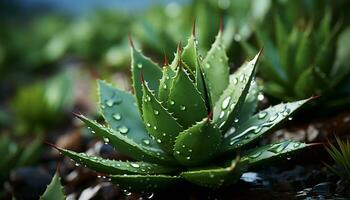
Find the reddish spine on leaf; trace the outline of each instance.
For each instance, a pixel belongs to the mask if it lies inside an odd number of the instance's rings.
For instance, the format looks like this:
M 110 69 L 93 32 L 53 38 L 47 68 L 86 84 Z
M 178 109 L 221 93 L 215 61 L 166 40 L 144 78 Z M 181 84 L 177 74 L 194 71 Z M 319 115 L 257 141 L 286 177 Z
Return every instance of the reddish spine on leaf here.
M 140 75 L 142 85 L 143 84 L 144 86 L 145 82 L 144 79 L 144 75 L 143 70 Z
M 222 34 L 223 30 L 223 17 L 221 15 L 220 20 L 220 31 Z
M 135 49 L 134 44 L 131 37 L 130 33 L 128 33 L 128 38 L 130 45 L 133 49 Z
M 167 56 L 164 50 L 164 61 L 163 65 L 165 66 L 169 66 L 169 64 Z
M 211 111 L 208 113 L 207 120 L 212 120 L 213 114 L 213 112 Z

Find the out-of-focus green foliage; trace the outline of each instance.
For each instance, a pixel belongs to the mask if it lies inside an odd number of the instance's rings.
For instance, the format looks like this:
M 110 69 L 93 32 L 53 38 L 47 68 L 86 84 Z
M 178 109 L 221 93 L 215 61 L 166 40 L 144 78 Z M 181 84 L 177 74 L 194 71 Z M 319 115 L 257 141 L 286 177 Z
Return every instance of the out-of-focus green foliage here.
M 326 165 L 330 170 L 342 178 L 350 180 L 350 140 L 343 141 L 337 137 L 336 136 L 337 147 L 331 143 L 329 143 L 329 147 L 327 146 L 326 145 L 326 149 L 337 165 L 343 169 L 341 170 L 337 169 L 327 164 Z
M 175 47 L 179 42 L 186 43 L 188 32 L 181 31 L 188 29 L 195 22 L 198 26 L 196 33 L 198 37 L 198 41 L 202 44 L 199 50 L 204 55 L 206 49 L 210 48 L 216 33 L 219 28 L 220 18 L 223 18 L 225 30 L 224 28 L 223 38 L 227 47 L 231 49 L 233 41 L 240 41 L 249 38 L 257 23 L 260 23 L 264 18 L 271 4 L 270 0 L 263 0 L 259 1 L 249 0 L 237 1 L 219 0 L 203 1 L 195 0 L 192 4 L 188 4 L 181 5 L 174 2 L 170 3 L 165 6 L 157 6 L 147 10 L 143 13 L 139 14 L 132 26 L 132 33 L 136 35 L 137 40 L 145 51 L 151 55 L 156 54 L 162 55 L 165 50 L 167 55 L 171 56 L 175 49 L 168 48 Z
M 322 95 L 320 103 L 328 106 L 343 105 L 349 101 L 349 98 L 344 98 L 343 94 L 346 95 L 348 88 L 343 86 L 348 84 L 350 72 L 349 58 L 350 56 L 350 49 L 347 40 L 349 40 L 350 29 L 345 29 L 341 21 L 332 17 L 331 11 L 323 4 L 319 4 L 315 2 L 301 6 L 304 1 L 287 1 L 287 7 L 282 7 L 274 6 L 280 9 L 272 14 L 265 23 L 260 26 L 255 34 L 258 48 L 264 46 L 266 57 L 263 59 L 260 74 L 264 80 L 264 89 L 266 93 L 276 98 L 286 101 L 301 99 L 314 95 Z M 243 42 L 243 46 L 250 56 L 256 50 L 251 43 Z M 296 5 L 300 6 L 300 16 L 295 14 Z M 313 17 L 322 15 L 321 19 Z M 321 11 L 316 8 L 323 7 Z
M 63 118 L 66 111 L 70 110 L 73 104 L 72 99 L 73 98 L 72 91 L 73 85 L 72 74 L 66 73 L 61 73 L 46 81 L 42 82 L 38 82 L 34 84 L 20 88 L 10 102 L 14 116 L 15 132 L 19 134 L 29 133 L 42 133 L 46 127 L 47 128 L 57 125 Z
M 0 183 L 6 179 L 10 171 L 11 170 L 17 167 L 30 165 L 35 163 L 39 159 L 40 153 L 42 146 L 42 142 L 40 137 L 35 138 L 30 143 L 24 143 L 27 141 L 23 141 L 20 143 L 15 142 L 13 138 L 11 138 L 7 135 L 2 133 L 0 137 L 0 153 L 2 156 L 0 164 Z

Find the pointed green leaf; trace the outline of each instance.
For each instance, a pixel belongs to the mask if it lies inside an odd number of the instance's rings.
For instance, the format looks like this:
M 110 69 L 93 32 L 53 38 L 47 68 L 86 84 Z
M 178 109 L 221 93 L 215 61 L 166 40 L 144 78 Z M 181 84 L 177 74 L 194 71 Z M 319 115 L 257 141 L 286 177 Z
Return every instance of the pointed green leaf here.
M 225 186 L 236 183 L 240 178 L 246 169 L 247 166 L 246 163 L 238 161 L 239 160 L 233 160 L 230 166 L 226 167 L 219 167 L 203 169 L 194 170 L 181 173 L 180 176 L 183 177 L 190 182 L 204 187 L 217 188 L 223 186 Z
M 169 166 L 165 166 L 144 162 L 128 162 L 106 159 L 84 153 L 78 153 L 69 150 L 58 148 L 59 151 L 66 156 L 74 160 L 78 163 L 96 171 L 101 173 L 114 174 L 156 174 L 160 173 L 162 174 L 169 173 L 177 171 L 177 168 Z
M 191 74 L 192 72 L 194 74 L 198 65 L 198 54 L 197 50 L 196 39 L 194 35 L 193 34 L 189 37 L 187 45 L 183 49 L 181 58 L 183 63 L 187 66 L 187 68 L 191 70 Z
M 142 106 L 143 114 L 143 118 L 147 129 L 150 135 L 154 137 L 155 139 L 163 149 L 165 151 L 172 154 L 173 150 L 173 146 L 175 142 L 175 140 L 178 135 L 183 129 L 182 127 L 168 111 L 163 107 L 162 103 L 158 101 L 148 87 L 145 82 L 143 85 L 143 102 Z
M 202 66 L 204 77 L 206 81 L 206 85 L 208 89 L 210 98 L 210 104 L 213 108 L 215 104 L 218 101 L 220 96 L 227 87 L 229 83 L 229 73 L 228 58 L 226 55 L 225 48 L 223 43 L 222 32 L 220 31 L 216 37 L 215 41 L 203 61 L 203 66 Z
M 176 74 L 176 73 L 173 69 L 168 66 L 164 66 L 166 67 L 163 67 L 163 74 L 161 79 L 160 82 L 158 96 L 159 101 L 164 102 L 168 100 L 170 91 L 172 84 L 173 78 Z
M 182 164 L 188 166 L 197 165 L 204 162 L 210 160 L 214 156 L 215 156 L 218 151 L 221 144 L 222 139 L 222 135 L 220 131 L 215 125 L 211 124 L 208 118 L 204 118 L 202 121 L 197 123 L 191 127 L 184 131 L 180 133 L 176 140 L 174 148 L 174 155 L 177 160 Z
M 165 152 L 158 146 L 157 147 L 153 146 L 149 146 L 151 140 L 145 139 L 142 143 L 137 143 L 133 140 L 127 137 L 122 133 L 118 131 L 104 127 L 97 123 L 81 115 L 77 116 L 90 128 L 92 132 L 98 136 L 103 138 L 107 141 L 120 152 L 138 160 L 142 160 L 157 163 L 170 164 L 174 164 L 176 162 L 172 156 L 170 156 Z
M 109 125 L 109 127 L 115 130 L 125 134 L 125 136 L 136 143 L 142 144 L 144 141 L 148 141 L 148 146 L 152 147 L 159 148 L 155 141 L 151 139 L 151 138 L 147 132 L 140 115 L 138 111 L 135 97 L 128 93 L 115 88 L 103 81 L 98 82 L 99 89 L 99 93 L 101 112 L 103 116 Z
M 175 53 L 174 58 L 170 65 L 170 68 L 174 71 L 176 71 L 176 69 L 179 65 L 181 57 L 181 47 L 182 46 L 178 45 L 177 52 Z
M 160 80 L 162 76 L 162 72 L 160 67 L 156 64 L 149 58 L 145 57 L 142 53 L 133 48 L 131 48 L 131 54 L 132 58 L 131 62 L 131 66 L 133 85 L 134 91 L 140 111 L 141 114 L 142 96 L 141 76 L 141 72 L 142 73 L 144 77 L 149 83 L 149 87 L 157 93 L 158 93 L 159 84 L 159 80 Z
M 183 178 L 175 176 L 159 175 L 114 175 L 110 177 L 112 182 L 118 186 L 125 189 L 132 191 L 143 191 L 141 192 L 150 191 L 155 191 L 167 189 L 171 187 L 181 183 Z
M 59 200 L 65 200 L 66 198 L 65 194 L 64 193 L 64 189 L 62 185 L 61 186 L 60 178 L 57 172 L 56 172 L 50 183 L 47 187 L 44 193 L 40 198 L 40 200 L 54 200 L 52 199 Z
M 176 76 L 174 78 L 169 97 L 168 105 L 167 106 L 170 112 L 173 112 L 174 117 L 178 119 L 176 120 L 185 128 L 189 127 L 198 121 L 202 120 L 207 114 L 205 103 L 196 87 L 189 77 L 186 71 L 181 66 L 177 72 Z
M 277 159 L 285 157 L 291 154 L 310 146 L 306 144 L 301 142 L 295 141 L 286 140 L 286 141 L 279 142 L 274 144 L 271 144 L 254 149 L 251 151 L 249 151 L 243 155 L 241 160 L 244 161 L 248 161 L 250 167 L 251 166 L 260 165 L 265 163 L 269 163 L 274 160 Z
M 233 126 L 236 129 L 230 134 L 226 134 L 224 138 L 223 147 L 223 151 L 234 151 L 260 138 L 264 135 L 270 132 L 270 130 L 276 126 L 281 122 L 286 119 L 305 103 L 313 98 L 308 98 L 310 99 L 302 100 L 290 103 L 282 103 L 266 109 L 258 113 L 253 116 L 247 121 L 237 127 Z
M 224 131 L 224 132 L 228 130 L 232 125 L 236 119 L 239 112 L 245 100 L 249 90 L 251 83 L 253 79 L 256 66 L 259 57 L 261 53 L 261 50 L 255 57 L 254 59 L 246 63 L 241 67 L 238 70 L 232 78 L 229 85 L 225 90 L 216 103 L 214 107 L 214 122 L 219 125 L 220 129 Z
M 195 80 L 196 86 L 201 95 L 203 99 L 206 103 L 208 110 L 210 110 L 209 98 L 203 74 L 201 67 L 198 65 L 197 65 L 195 73 Z
M 251 83 L 249 90 L 249 91 L 243 104 L 242 107 L 237 115 L 238 115 L 240 119 L 238 122 L 240 124 L 246 121 L 253 115 L 257 108 L 258 104 L 258 97 L 260 90 L 258 86 L 258 84 L 254 79 Z

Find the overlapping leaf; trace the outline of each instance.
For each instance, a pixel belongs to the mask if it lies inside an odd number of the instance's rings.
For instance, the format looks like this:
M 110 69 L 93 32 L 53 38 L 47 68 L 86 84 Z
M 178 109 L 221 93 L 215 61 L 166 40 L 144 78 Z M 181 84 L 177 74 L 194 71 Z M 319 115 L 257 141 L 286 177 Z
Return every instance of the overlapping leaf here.
M 164 174 L 174 172 L 178 170 L 176 167 L 157 165 L 159 164 L 153 164 L 145 162 L 127 162 L 115 160 L 105 159 L 100 157 L 89 155 L 85 153 L 77 153 L 69 150 L 58 148 L 59 151 L 66 156 L 67 156 L 76 161 L 77 163 L 101 173 L 114 174 L 160 174 Z
M 253 142 L 260 138 L 281 122 L 286 119 L 294 112 L 304 104 L 310 100 L 311 99 L 301 100 L 296 102 L 288 103 L 283 104 L 283 103 L 274 106 L 261 111 L 250 118 L 249 120 L 237 127 L 233 133 L 228 135 L 224 138 L 223 147 L 223 151 L 233 151 Z
M 176 117 L 178 122 L 185 128 L 189 127 L 198 121 L 202 120 L 207 114 L 205 103 L 201 95 L 185 70 L 180 66 L 177 72 L 177 74 L 174 78 L 169 97 L 168 104 L 167 106 L 170 112 L 173 112 L 174 117 Z
M 214 103 L 218 101 L 220 96 L 227 87 L 229 83 L 229 72 L 228 59 L 226 55 L 225 48 L 223 43 L 222 32 L 220 31 L 216 37 L 216 39 L 211 48 L 204 59 L 202 68 L 206 84 L 210 98 L 210 103 L 211 107 L 215 107 Z
M 193 165 L 197 165 L 209 160 L 214 156 L 215 156 L 218 151 L 221 144 L 222 139 L 222 135 L 219 129 L 215 125 L 211 124 L 208 118 L 204 118 L 204 119 L 186 130 L 180 133 L 176 140 L 174 148 L 174 156 L 181 164 L 190 166 Z
M 249 62 L 244 64 L 236 73 L 236 76 L 232 76 L 229 86 L 225 90 L 216 103 L 214 107 L 214 119 L 215 123 L 219 124 L 220 129 L 224 131 L 224 132 L 228 130 L 237 119 L 237 114 L 241 108 L 245 100 L 249 90 L 254 74 L 256 68 L 256 64 L 261 53 L 260 51 L 259 54 L 255 56 L 255 58 Z
M 175 142 L 175 140 L 178 135 L 183 129 L 182 127 L 170 113 L 163 107 L 162 103 L 158 101 L 148 87 L 146 83 L 143 83 L 143 103 L 142 101 L 143 118 L 147 129 L 150 135 L 154 137 L 157 143 L 167 152 L 171 154 L 173 150 L 173 146 Z
M 121 152 L 135 159 L 158 163 L 171 164 L 175 164 L 174 159 L 158 147 L 157 148 L 149 146 L 150 142 L 147 138 L 141 143 L 137 143 L 127 137 L 121 133 L 107 128 L 102 126 L 96 122 L 92 121 L 89 119 L 79 114 L 78 117 L 90 128 L 92 132 L 98 136 L 103 138 L 116 148 Z

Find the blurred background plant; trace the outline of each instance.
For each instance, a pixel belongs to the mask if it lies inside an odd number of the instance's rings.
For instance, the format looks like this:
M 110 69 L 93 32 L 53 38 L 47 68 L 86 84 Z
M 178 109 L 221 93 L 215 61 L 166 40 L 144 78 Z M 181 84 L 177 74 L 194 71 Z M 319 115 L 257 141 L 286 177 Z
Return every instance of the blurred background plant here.
M 349 139 L 345 140 L 342 140 L 338 137 L 336 137 L 336 145 L 333 144 L 329 142 L 329 145 L 325 147 L 327 151 L 337 165 L 336 167 L 333 167 L 327 164 L 326 165 L 332 172 L 339 176 L 343 179 L 348 180 L 350 180 L 350 141 Z
M 257 48 L 264 47 L 265 53 L 259 72 L 264 81 L 264 89 L 266 93 L 276 99 L 286 101 L 301 99 L 314 95 L 321 95 L 321 99 L 315 103 L 330 109 L 330 107 L 343 106 L 347 105 L 350 100 L 348 96 L 350 80 L 349 77 L 350 69 L 349 62 L 350 50 L 347 44 L 350 37 L 350 30 L 347 26 L 347 19 L 344 20 L 348 13 L 343 9 L 348 3 L 344 1 L 337 1 L 333 2 L 323 1 L 283 1 L 275 4 L 264 23 L 259 24 L 258 31 L 255 32 L 252 42 L 242 42 L 242 46 L 249 55 L 253 55 Z

